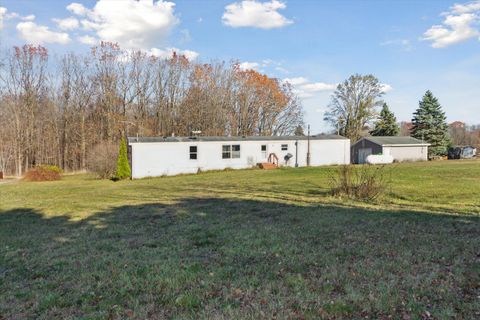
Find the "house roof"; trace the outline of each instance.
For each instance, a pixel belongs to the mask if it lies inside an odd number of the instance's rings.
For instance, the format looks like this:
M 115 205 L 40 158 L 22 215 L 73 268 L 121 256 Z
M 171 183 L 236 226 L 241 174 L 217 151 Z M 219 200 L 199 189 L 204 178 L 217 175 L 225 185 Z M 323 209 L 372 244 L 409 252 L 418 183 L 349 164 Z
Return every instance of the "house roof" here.
M 368 137 L 364 137 L 357 142 L 357 143 L 364 139 L 372 142 L 379 145 L 384 146 L 389 146 L 412 145 L 421 145 L 426 146 L 430 145 L 430 144 L 409 136 L 370 136 Z
M 128 137 L 128 143 L 138 143 L 161 142 L 184 142 L 203 141 L 207 142 L 236 141 L 285 141 L 308 140 L 307 136 L 198 136 L 194 137 Z M 311 140 L 344 140 L 348 138 L 337 135 L 330 135 L 320 134 L 318 135 L 309 136 Z

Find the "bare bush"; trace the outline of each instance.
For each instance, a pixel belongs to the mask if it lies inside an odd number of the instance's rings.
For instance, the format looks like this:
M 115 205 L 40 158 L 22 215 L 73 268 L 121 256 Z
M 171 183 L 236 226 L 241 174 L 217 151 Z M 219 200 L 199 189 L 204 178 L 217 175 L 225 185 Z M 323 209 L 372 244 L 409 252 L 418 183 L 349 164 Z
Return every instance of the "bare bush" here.
M 102 179 L 107 179 L 111 178 L 115 175 L 116 165 L 116 161 L 118 154 L 118 145 L 112 142 L 107 141 L 103 141 L 94 146 L 88 156 L 88 169 Z
M 364 165 L 360 166 L 344 165 L 337 168 L 333 173 L 330 178 L 332 194 L 335 196 L 347 196 L 352 198 L 371 201 L 377 198 L 383 194 L 388 186 L 389 182 L 386 178 L 385 166 Z
M 51 181 L 60 180 L 61 178 L 61 174 L 63 171 L 59 167 L 51 165 L 38 165 L 30 170 L 25 174 L 24 179 L 28 181 Z

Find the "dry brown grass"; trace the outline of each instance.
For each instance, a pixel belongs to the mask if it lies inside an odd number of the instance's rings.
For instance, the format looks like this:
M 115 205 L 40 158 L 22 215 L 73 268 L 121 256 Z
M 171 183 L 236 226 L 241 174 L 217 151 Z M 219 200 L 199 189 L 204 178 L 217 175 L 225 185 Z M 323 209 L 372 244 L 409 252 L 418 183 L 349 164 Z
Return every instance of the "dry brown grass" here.
M 47 165 L 39 165 L 30 170 L 25 174 L 24 179 L 24 180 L 31 181 L 53 181 L 60 180 L 62 171 L 59 167 L 55 166 Z

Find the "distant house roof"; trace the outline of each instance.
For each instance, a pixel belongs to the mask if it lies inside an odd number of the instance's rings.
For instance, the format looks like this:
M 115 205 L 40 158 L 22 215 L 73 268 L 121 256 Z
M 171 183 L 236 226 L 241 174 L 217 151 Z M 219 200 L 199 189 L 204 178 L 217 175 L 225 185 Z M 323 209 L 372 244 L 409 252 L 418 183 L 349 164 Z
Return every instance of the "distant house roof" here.
M 371 136 L 367 137 L 364 137 L 357 142 L 357 143 L 363 140 L 363 139 L 368 140 L 376 144 L 383 146 L 389 146 L 412 145 L 422 145 L 426 146 L 431 145 L 415 138 L 408 136 Z
M 460 121 L 455 121 L 449 124 L 449 126 L 453 128 L 465 128 L 465 123 Z
M 198 136 L 194 137 L 128 137 L 128 143 L 138 143 L 161 142 L 184 142 L 203 141 L 207 142 L 226 141 L 272 141 L 284 141 L 307 140 L 307 136 Z M 317 135 L 310 136 L 310 140 L 344 140 L 348 138 L 342 136 L 336 135 L 330 135 L 321 134 Z

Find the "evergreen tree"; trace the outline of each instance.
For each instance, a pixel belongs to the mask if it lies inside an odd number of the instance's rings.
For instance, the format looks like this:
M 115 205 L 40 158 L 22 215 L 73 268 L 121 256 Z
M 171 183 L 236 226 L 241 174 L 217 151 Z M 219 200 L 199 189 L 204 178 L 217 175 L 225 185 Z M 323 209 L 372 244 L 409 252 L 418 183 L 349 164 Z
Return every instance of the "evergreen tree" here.
M 430 143 L 429 152 L 430 155 L 445 155 L 447 152 L 448 146 L 450 142 L 448 134 L 448 125 L 446 122 L 446 117 L 436 97 L 434 97 L 431 91 L 427 91 L 419 103 L 419 107 L 414 114 L 412 121 L 413 126 L 412 128 L 411 135 L 416 138 L 424 141 Z
M 375 124 L 375 129 L 369 132 L 373 136 L 394 136 L 398 135 L 400 129 L 398 125 L 394 113 L 389 110 L 388 105 L 384 103 L 381 111 L 379 120 Z
M 125 138 L 122 138 L 120 145 L 120 147 L 117 162 L 117 166 L 115 178 L 118 179 L 125 179 L 130 177 L 131 176 L 131 172 L 128 159 L 127 151 L 127 147 L 126 143 Z

